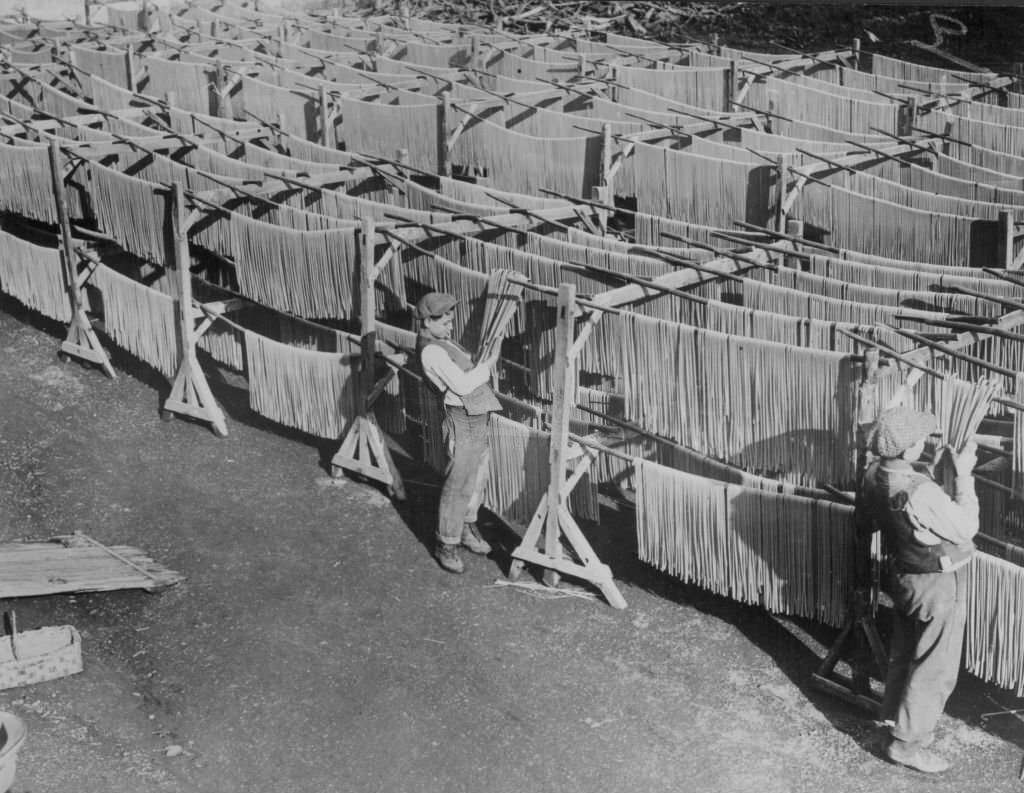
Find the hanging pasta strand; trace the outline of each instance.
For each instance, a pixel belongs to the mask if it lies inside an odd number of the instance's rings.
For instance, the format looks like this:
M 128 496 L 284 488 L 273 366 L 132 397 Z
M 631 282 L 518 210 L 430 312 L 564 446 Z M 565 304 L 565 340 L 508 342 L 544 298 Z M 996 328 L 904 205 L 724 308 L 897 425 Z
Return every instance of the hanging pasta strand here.
M 487 507 L 507 521 L 523 526 L 528 524 L 548 486 L 548 433 L 534 429 L 499 415 L 492 415 L 490 429 L 491 457 L 491 469 L 485 501 Z
M 1017 410 L 1013 411 L 1012 459 L 1013 487 L 1016 492 L 1024 492 L 1024 412 Z M 1015 400 L 1020 401 L 1024 396 L 1024 372 L 1018 372 L 1014 379 L 1015 384 L 1014 393 Z
M 176 303 L 172 297 L 123 275 L 104 265 L 99 265 L 92 277 L 92 282 L 102 295 L 104 331 L 116 344 L 152 366 L 168 378 L 175 376 L 180 361 Z
M 57 223 L 55 202 L 53 198 L 49 154 L 47 146 L 14 146 L 0 143 L 0 209 L 51 224 Z
M 667 468 L 654 462 L 637 459 L 637 533 L 640 558 L 669 574 L 740 601 L 760 605 L 770 611 L 809 617 L 833 625 L 841 624 L 853 583 L 854 531 L 852 507 L 822 500 L 722 483 Z
M 966 567 L 967 606 L 968 610 L 965 640 L 965 665 L 968 670 L 982 679 L 1006 688 L 1015 688 L 1018 696 L 1024 695 L 1024 635 L 1019 614 L 1019 607 L 1024 597 L 1024 567 L 978 551 Z
M 975 382 L 967 382 L 951 374 L 936 383 L 936 410 L 940 427 L 944 429 L 945 441 L 956 453 L 960 453 L 972 439 L 989 411 L 991 401 L 1002 393 L 1002 386 L 1000 382 L 983 378 Z
M 492 270 L 488 279 L 486 305 L 476 360 L 486 360 L 499 351 L 518 307 L 524 288 L 521 283 L 511 279 L 512 270 Z
M 93 194 L 92 206 L 97 224 L 101 229 L 116 239 L 121 246 L 138 257 L 157 264 L 166 265 L 168 248 L 167 221 L 167 191 L 150 183 L 124 174 L 96 163 L 90 163 L 91 187 Z
M 250 393 L 250 405 L 257 413 L 279 423 L 319 437 L 335 439 L 340 436 L 347 424 L 356 414 L 357 393 L 352 363 L 358 356 L 357 346 L 353 343 L 351 352 L 343 354 L 314 351 L 283 344 L 250 331 L 245 331 L 245 344 Z
M 38 246 L 0 229 L 0 250 L 4 251 L 0 257 L 0 291 L 12 296 L 29 308 L 65 324 L 71 320 L 71 310 L 61 262 L 61 254 L 58 249 Z

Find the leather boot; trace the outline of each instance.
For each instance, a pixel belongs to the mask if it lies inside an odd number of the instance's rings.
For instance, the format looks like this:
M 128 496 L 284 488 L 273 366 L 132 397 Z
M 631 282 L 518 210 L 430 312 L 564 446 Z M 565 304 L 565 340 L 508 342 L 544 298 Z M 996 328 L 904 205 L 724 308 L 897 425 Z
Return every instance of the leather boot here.
M 914 769 L 924 773 L 940 773 L 945 771 L 950 767 L 950 763 L 938 755 L 920 746 L 911 745 L 894 739 L 887 748 L 886 755 L 891 761 Z
M 459 550 L 459 546 L 439 542 L 435 549 L 435 557 L 442 568 L 451 573 L 460 574 L 464 572 L 464 565 Z
M 492 548 L 490 544 L 481 537 L 476 523 L 465 523 L 461 539 L 462 545 L 472 552 L 478 554 L 485 555 L 491 552 Z

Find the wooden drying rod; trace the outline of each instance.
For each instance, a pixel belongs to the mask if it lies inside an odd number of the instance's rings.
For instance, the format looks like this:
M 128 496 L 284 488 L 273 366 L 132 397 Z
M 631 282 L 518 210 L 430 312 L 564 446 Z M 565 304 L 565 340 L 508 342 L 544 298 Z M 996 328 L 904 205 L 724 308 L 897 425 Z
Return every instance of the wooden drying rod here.
M 427 250 L 421 247 L 399 235 L 384 229 L 378 229 L 379 233 L 417 251 L 423 255 L 435 258 L 439 258 L 436 253 Z M 524 278 L 513 278 L 509 280 L 529 289 L 546 294 L 557 295 L 559 290 L 555 288 L 537 284 Z M 584 298 L 576 297 L 575 302 L 579 305 L 605 312 L 616 314 L 624 313 L 621 309 L 593 302 Z M 430 224 L 414 224 L 452 236 L 477 241 L 470 237 L 454 232 L 446 231 Z M 568 267 L 571 265 L 562 265 Z

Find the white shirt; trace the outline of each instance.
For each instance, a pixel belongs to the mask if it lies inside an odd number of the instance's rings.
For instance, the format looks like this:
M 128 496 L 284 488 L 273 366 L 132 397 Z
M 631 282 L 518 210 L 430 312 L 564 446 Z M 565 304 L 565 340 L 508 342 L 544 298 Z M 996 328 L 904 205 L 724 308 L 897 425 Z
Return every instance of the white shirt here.
M 925 545 L 935 545 L 944 540 L 957 544 L 965 543 L 973 538 L 979 529 L 979 507 L 972 476 L 958 476 L 955 481 L 954 497 L 950 498 L 935 481 L 924 482 L 913 490 L 904 509 L 915 530 L 914 535 L 916 540 Z M 885 459 L 879 466 L 882 477 L 906 476 L 913 472 L 913 466 L 908 462 L 898 459 Z
M 467 371 L 463 371 L 453 360 L 445 349 L 437 344 L 428 343 L 421 352 L 421 363 L 425 374 L 436 387 L 444 394 L 444 405 L 465 406 L 461 397 L 471 392 L 478 387 L 488 382 L 490 378 L 490 367 L 480 364 Z

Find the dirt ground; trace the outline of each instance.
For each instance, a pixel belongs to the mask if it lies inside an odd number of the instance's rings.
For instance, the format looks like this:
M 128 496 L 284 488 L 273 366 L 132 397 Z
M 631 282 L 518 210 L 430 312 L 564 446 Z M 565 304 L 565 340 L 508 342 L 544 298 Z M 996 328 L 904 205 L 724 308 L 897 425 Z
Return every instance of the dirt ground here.
M 327 477 L 322 462 L 329 448 L 278 429 L 248 411 L 244 392 L 214 373 L 210 379 L 229 416 L 229 436 L 221 440 L 199 424 L 157 417 L 167 382 L 124 357 L 115 358 L 119 379 L 55 358 L 59 329 L 0 297 L 0 539 L 44 538 L 78 529 L 105 543 L 135 545 L 188 579 L 160 593 L 118 592 L 0 601 L 2 609 L 16 608 L 21 629 L 72 623 L 82 633 L 85 672 L 62 680 L 0 692 L 0 708 L 22 715 L 30 728 L 13 789 L 16 793 L 334 792 L 677 791 L 788 793 L 831 791 L 1018 791 L 1024 728 L 1011 714 L 982 720 L 980 714 L 1021 706 L 1019 699 L 964 675 L 941 725 L 937 745 L 957 766 L 938 781 L 880 760 L 881 732 L 858 711 L 809 688 L 807 681 L 833 631 L 773 617 L 673 581 L 637 562 L 628 519 L 609 505 L 601 527 L 587 527 L 600 556 L 610 564 L 630 607 L 618 612 L 599 600 L 500 587 L 517 536 L 492 522 L 482 528 L 497 549 L 490 558 L 471 558 L 464 577 L 441 572 L 428 553 L 435 489 L 412 482 L 409 502 L 398 507 L 372 486 Z

